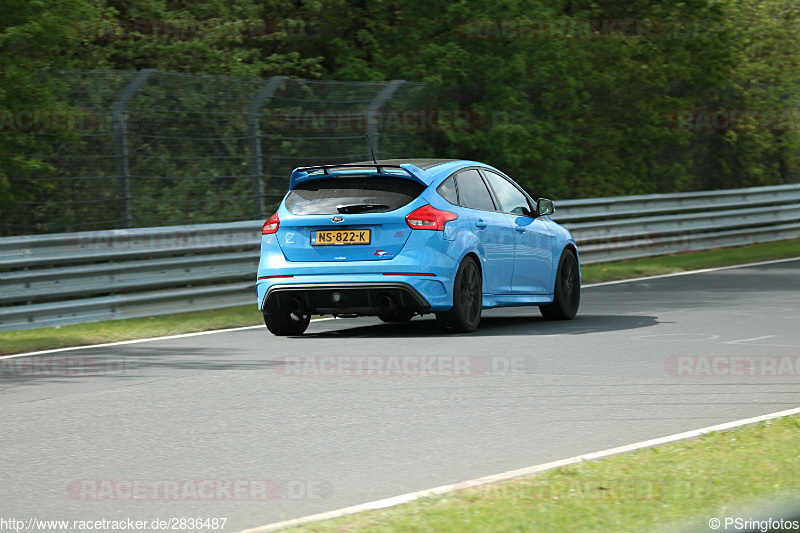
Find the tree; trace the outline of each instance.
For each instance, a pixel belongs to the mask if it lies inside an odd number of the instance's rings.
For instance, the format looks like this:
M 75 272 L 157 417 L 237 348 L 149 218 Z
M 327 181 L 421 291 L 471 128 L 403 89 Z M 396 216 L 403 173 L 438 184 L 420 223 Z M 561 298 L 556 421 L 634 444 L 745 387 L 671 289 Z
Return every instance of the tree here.
M 28 200 L 39 187 L 29 179 L 33 173 L 47 169 L 48 165 L 39 158 L 28 155 L 45 153 L 51 143 L 69 137 L 69 132 L 50 125 L 44 125 L 44 129 L 53 128 L 42 134 L 31 133 L 43 126 L 35 117 L 36 113 L 47 115 L 49 110 L 66 108 L 58 99 L 67 88 L 43 74 L 43 70 L 70 68 L 76 65 L 71 59 L 73 41 L 66 23 L 74 17 L 98 17 L 99 10 L 82 0 L 66 0 L 57 3 L 23 0 L 7 0 L 0 24 L 0 113 L 0 180 L 0 214 L 14 204 Z

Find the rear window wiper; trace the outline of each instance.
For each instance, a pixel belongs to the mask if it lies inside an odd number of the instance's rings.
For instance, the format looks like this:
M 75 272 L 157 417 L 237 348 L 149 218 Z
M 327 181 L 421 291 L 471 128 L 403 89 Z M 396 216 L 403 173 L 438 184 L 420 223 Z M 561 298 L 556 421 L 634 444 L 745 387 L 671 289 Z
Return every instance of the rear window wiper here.
M 337 206 L 338 212 L 343 213 L 361 213 L 377 209 L 385 209 L 390 207 L 384 204 L 354 204 L 352 205 L 341 205 Z

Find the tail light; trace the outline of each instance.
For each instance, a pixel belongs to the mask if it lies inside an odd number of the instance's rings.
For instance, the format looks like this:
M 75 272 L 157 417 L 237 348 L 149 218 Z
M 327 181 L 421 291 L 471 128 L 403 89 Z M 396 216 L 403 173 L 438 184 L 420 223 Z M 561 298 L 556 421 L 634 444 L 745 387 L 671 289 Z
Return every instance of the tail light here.
M 443 231 L 446 223 L 458 218 L 457 214 L 447 211 L 435 208 L 428 204 L 417 209 L 406 216 L 407 224 L 413 229 L 430 230 Z
M 278 231 L 279 225 L 279 220 L 277 212 L 266 221 L 262 227 L 262 235 L 274 234 Z

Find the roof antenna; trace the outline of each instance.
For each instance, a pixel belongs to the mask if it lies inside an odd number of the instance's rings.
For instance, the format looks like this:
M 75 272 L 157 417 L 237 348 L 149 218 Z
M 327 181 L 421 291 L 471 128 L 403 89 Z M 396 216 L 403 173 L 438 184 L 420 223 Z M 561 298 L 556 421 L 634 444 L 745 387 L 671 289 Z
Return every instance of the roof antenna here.
M 377 166 L 378 164 L 377 160 L 376 160 L 374 152 L 369 136 L 368 132 L 366 135 L 367 142 L 372 156 L 373 163 Z

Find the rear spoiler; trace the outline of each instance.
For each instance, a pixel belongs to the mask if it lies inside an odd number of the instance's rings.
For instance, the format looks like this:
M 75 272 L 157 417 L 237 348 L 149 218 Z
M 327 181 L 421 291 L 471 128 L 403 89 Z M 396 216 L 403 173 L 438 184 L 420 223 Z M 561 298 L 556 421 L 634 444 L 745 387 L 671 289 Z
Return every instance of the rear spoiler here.
M 299 184 L 306 181 L 326 177 L 335 177 L 335 169 L 349 170 L 360 169 L 376 169 L 372 174 L 397 175 L 396 173 L 384 174 L 384 169 L 400 169 L 406 172 L 410 178 L 426 186 L 430 185 L 433 180 L 433 176 L 426 171 L 412 164 L 406 163 L 398 165 L 394 164 L 368 163 L 350 163 L 346 164 L 321 165 L 304 167 L 299 167 L 293 170 L 290 180 L 290 190 L 295 188 Z M 316 172 L 322 169 L 322 172 Z

